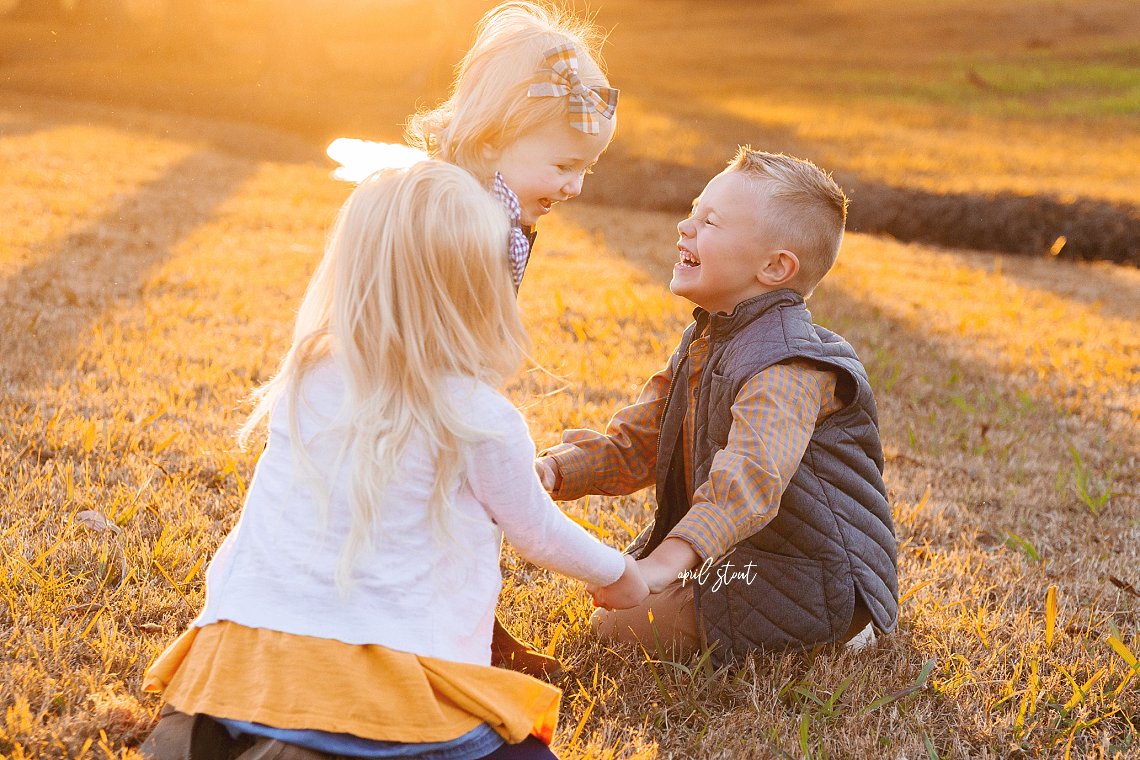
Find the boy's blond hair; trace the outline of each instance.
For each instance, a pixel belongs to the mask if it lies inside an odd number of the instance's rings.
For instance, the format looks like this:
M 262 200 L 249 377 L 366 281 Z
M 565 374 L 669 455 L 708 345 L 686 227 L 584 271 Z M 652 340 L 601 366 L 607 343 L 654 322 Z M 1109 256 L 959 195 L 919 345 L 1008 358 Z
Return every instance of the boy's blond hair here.
M 338 461 L 350 462 L 348 492 L 352 526 L 337 572 L 337 585 L 347 585 L 354 557 L 370 542 L 383 518 L 384 492 L 413 437 L 422 435 L 435 456 L 436 476 L 428 507 L 438 538 L 449 535 L 450 497 L 462 480 L 464 445 L 485 435 L 469 426 L 447 395 L 447 381 L 454 376 L 473 378 L 498 387 L 520 366 L 530 344 L 521 322 L 505 255 L 509 223 L 499 203 L 464 169 L 439 161 L 423 161 L 409 168 L 383 170 L 362 181 L 343 206 L 329 237 L 324 256 L 311 280 L 297 315 L 292 344 L 275 376 L 252 394 L 257 406 L 238 434 L 242 444 L 279 401 L 288 412 L 292 443 L 304 478 L 327 507 L 337 471 L 321 473 L 305 452 L 296 411 L 302 402 L 301 381 L 323 361 L 335 361 L 345 382 L 345 400 L 339 417 L 329 424 L 345 428 L 345 444 Z
M 835 263 L 843 237 L 848 201 L 842 190 L 829 175 L 809 161 L 784 155 L 757 151 L 746 145 L 741 147 L 726 171 L 741 173 L 755 182 L 772 204 L 766 230 L 773 245 L 792 251 L 799 258 L 800 269 L 790 286 L 807 298 Z
M 576 49 L 579 77 L 586 87 L 608 86 L 600 53 L 605 34 L 587 19 L 579 18 L 550 3 L 506 2 L 489 11 L 477 24 L 475 41 L 459 64 L 449 99 L 435 109 L 414 114 L 405 126 L 408 142 L 431 155 L 463 167 L 485 182 L 491 179 L 493 167 L 488 165 L 484 146 L 498 150 L 533 129 L 554 120 L 567 121 L 567 98 L 527 97 L 529 85 L 547 81 L 541 70 L 549 68 L 544 59 L 547 51 L 569 42 Z

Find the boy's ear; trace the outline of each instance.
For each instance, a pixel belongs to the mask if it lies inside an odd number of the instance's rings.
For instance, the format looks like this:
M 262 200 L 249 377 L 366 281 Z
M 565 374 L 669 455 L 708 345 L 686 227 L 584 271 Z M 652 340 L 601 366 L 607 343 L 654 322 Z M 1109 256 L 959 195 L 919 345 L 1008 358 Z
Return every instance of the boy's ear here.
M 766 286 L 775 288 L 787 286 L 790 282 L 799 272 L 800 264 L 796 254 L 786 249 L 780 249 L 769 253 L 763 267 L 757 275 L 757 279 Z

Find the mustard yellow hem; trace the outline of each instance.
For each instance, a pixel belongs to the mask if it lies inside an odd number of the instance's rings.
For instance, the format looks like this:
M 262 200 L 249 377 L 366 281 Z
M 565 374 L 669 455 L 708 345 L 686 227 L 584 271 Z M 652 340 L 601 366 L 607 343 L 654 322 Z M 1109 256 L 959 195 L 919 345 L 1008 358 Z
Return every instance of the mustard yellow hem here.
M 225 621 L 185 631 L 157 657 L 144 674 L 143 690 L 163 693 L 167 702 L 180 711 L 253 722 L 288 729 L 311 729 L 350 734 L 370 739 L 414 743 L 448 741 L 459 737 L 485 722 L 507 741 L 516 744 L 532 734 L 549 744 L 556 729 L 561 690 L 518 672 L 421 656 L 376 645 L 351 645 L 336 640 L 287 634 Z

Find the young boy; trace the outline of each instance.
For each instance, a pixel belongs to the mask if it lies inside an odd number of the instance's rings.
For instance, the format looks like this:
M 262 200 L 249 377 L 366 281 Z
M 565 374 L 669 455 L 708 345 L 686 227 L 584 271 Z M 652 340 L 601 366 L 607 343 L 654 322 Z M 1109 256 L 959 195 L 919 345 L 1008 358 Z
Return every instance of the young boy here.
M 744 149 L 698 196 L 691 215 L 679 224 L 679 257 L 669 289 L 695 303 L 694 319 L 666 367 L 648 380 L 636 403 L 615 413 L 604 434 L 588 430 L 566 430 L 560 444 L 544 452 L 535 463 L 545 486 L 561 501 L 591 494 L 625 495 L 655 482 L 658 507 L 653 524 L 630 546 L 651 592 L 645 599 L 621 598 L 606 588 L 591 589 L 598 607 L 593 626 L 603 638 L 638 641 L 654 652 L 658 638 L 685 651 L 714 645 L 713 660 L 718 665 L 756 649 L 850 640 L 870 623 L 884 633 L 896 627 L 898 605 L 896 541 L 882 474 L 883 461 L 876 410 L 866 372 L 849 343 L 813 322 L 804 302 L 835 262 L 843 235 L 848 200 L 833 180 L 808 161 Z

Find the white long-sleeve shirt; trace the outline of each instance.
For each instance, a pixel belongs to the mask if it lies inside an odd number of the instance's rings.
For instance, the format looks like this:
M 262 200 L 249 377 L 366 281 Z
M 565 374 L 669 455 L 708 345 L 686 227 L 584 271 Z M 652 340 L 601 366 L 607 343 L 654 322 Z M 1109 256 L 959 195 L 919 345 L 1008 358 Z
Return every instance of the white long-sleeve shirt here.
M 206 605 L 194 624 L 200 627 L 221 620 L 293 634 L 335 639 L 351 644 L 376 644 L 421 655 L 476 664 L 488 664 L 494 612 L 501 586 L 499 555 L 503 534 L 528 561 L 584 581 L 604 586 L 617 580 L 625 570 L 622 554 L 594 539 L 555 506 L 534 473 L 535 447 L 522 416 L 508 400 L 486 384 L 470 379 L 452 378 L 446 388 L 466 422 L 489 435 L 465 452 L 466 475 L 452 498 L 452 542 L 444 546 L 434 539 L 428 520 L 427 504 L 434 477 L 433 460 L 423 440 L 413 440 L 388 486 L 371 546 L 356 556 L 351 587 L 341 591 L 333 578 L 351 522 L 346 491 L 351 462 L 347 456 L 332 482 L 327 528 L 323 525 L 315 489 L 304 483 L 291 447 L 286 398 L 270 417 L 268 444 L 259 461 L 239 523 L 226 538 L 207 571 Z M 332 469 L 343 439 L 334 422 L 341 409 L 345 386 L 336 365 L 328 360 L 305 377 L 297 413 L 305 448 L 323 474 Z

